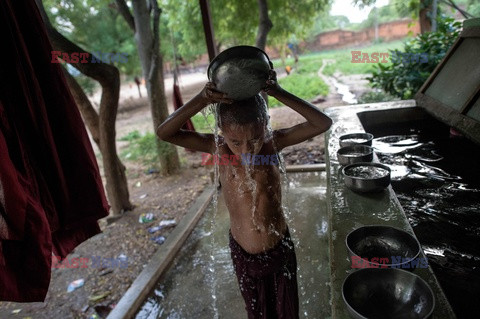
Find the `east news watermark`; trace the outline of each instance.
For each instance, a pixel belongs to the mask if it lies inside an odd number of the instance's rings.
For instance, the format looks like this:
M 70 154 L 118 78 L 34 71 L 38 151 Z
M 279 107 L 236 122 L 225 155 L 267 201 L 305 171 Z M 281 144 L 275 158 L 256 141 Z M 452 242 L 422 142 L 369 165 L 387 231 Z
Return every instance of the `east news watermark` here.
M 74 63 L 72 64 L 81 63 L 114 63 L 112 62 L 127 63 L 128 61 L 128 54 L 123 52 L 115 53 L 109 52 L 93 51 L 92 54 L 84 52 L 76 52 L 70 53 L 58 51 L 51 51 L 51 63 L 60 63 L 59 59 L 60 59 L 67 63 Z
M 120 255 L 117 257 L 94 256 L 77 258 L 65 258 L 62 260 L 60 256 L 53 255 L 51 268 L 62 269 L 87 268 L 96 268 L 100 269 L 113 268 L 128 268 L 128 257 L 124 255 Z
M 374 257 L 370 259 L 357 256 L 351 256 L 351 268 L 389 268 L 387 267 L 394 268 L 412 269 L 417 268 L 428 268 L 428 259 L 424 257 L 411 259 L 400 256 L 382 257 Z
M 202 161 L 201 165 L 231 165 L 235 166 L 244 165 L 279 165 L 279 158 L 277 154 L 264 155 L 260 154 L 253 154 L 247 153 L 239 155 L 227 154 L 220 155 L 214 154 L 214 155 L 207 153 L 202 153 Z
M 392 63 L 415 64 L 420 64 L 428 62 L 428 53 L 410 53 L 406 52 L 394 51 L 391 55 L 387 52 L 374 52 L 370 54 L 366 52 L 358 51 L 351 51 L 352 58 L 351 63 L 389 63 L 389 56 Z

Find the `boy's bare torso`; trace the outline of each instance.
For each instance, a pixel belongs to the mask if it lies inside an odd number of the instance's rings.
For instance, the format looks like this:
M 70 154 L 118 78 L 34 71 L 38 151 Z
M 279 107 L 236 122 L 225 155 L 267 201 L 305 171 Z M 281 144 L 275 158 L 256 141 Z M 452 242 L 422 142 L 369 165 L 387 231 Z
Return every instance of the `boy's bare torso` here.
M 241 246 L 245 250 L 250 253 L 255 254 L 262 252 L 274 247 L 283 236 L 286 230 L 286 224 L 281 204 L 281 177 L 278 165 L 265 164 L 261 165 L 242 165 L 240 159 L 237 166 L 230 160 L 227 165 L 219 165 L 219 175 L 222 189 L 230 217 L 232 236 Z M 271 141 L 266 141 L 258 155 L 276 155 Z M 219 147 L 219 155 L 234 155 L 225 143 Z

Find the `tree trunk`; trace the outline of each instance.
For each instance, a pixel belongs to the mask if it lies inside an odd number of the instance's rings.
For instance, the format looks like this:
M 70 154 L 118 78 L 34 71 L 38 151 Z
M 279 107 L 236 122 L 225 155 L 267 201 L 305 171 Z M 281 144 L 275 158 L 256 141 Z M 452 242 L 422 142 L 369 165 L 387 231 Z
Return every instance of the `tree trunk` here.
M 281 44 L 278 49 L 280 56 L 280 58 L 282 62 L 282 65 L 285 69 L 286 65 L 286 49 L 284 44 Z
M 419 19 L 420 27 L 420 31 L 423 35 L 423 33 L 431 31 L 432 26 L 431 21 L 431 20 L 428 16 L 428 14 L 432 12 L 432 8 L 431 4 L 429 0 L 421 0 L 420 5 Z
M 132 2 L 135 26 L 135 38 L 146 84 L 147 92 L 150 100 L 154 131 L 155 133 L 157 128 L 168 116 L 168 106 L 165 94 L 163 72 L 163 61 L 160 52 L 159 24 L 160 10 L 156 0 L 151 0 L 149 9 L 145 0 L 133 0 Z M 157 147 L 161 168 L 161 173 L 165 175 L 174 173 L 180 166 L 177 150 L 174 145 L 157 139 Z M 153 22 L 150 18 L 150 9 L 153 11 Z M 151 27 L 152 23 L 153 29 Z
M 266 46 L 268 32 L 270 31 L 273 26 L 273 25 L 269 17 L 268 12 L 267 0 L 256 0 L 258 1 L 259 11 L 259 26 L 256 39 L 256 47 L 261 48 L 259 49 L 265 50 Z
M 255 46 L 260 49 L 265 51 L 268 32 L 272 29 L 273 25 L 269 17 L 268 12 L 267 0 L 257 0 L 259 8 L 259 26 L 257 34 Z M 268 107 L 268 96 L 265 92 L 261 92 L 261 94 Z
M 81 113 L 87 123 L 87 127 L 91 130 L 92 137 L 99 147 L 102 155 L 104 173 L 106 181 L 106 190 L 113 214 L 117 215 L 124 211 L 133 209 L 133 205 L 129 202 L 129 194 L 127 181 L 125 173 L 125 168 L 119 159 L 116 151 L 115 124 L 118 106 L 120 83 L 119 72 L 117 68 L 111 65 L 100 63 L 90 63 L 92 54 L 85 51 L 75 44 L 70 41 L 53 28 L 46 14 L 41 0 L 35 0 L 45 23 L 50 40 L 54 49 L 63 52 L 70 54 L 76 52 L 82 54 L 88 54 L 89 63 L 76 63 L 70 64 L 82 73 L 98 81 L 102 87 L 102 93 L 98 118 L 98 127 L 95 129 L 97 119 L 93 113 L 96 113 L 92 106 L 87 104 L 84 98 L 86 98 L 85 94 L 80 94 L 79 88 L 72 84 L 72 79 L 67 78 L 70 87 L 73 95 L 77 102 L 80 102 L 78 106 Z

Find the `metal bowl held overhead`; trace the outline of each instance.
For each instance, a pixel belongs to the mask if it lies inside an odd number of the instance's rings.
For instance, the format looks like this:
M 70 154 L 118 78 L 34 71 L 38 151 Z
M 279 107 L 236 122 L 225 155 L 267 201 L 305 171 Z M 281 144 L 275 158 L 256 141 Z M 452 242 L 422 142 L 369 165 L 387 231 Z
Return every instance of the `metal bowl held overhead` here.
M 383 190 L 389 186 L 391 170 L 388 166 L 382 164 L 370 162 L 362 162 L 358 163 L 352 164 L 343 167 L 342 172 L 345 184 L 348 188 L 356 192 L 364 193 L 373 192 L 378 192 Z
M 371 162 L 373 159 L 373 155 L 374 151 L 372 147 L 365 145 L 351 145 L 353 146 L 348 146 L 340 148 L 337 152 L 337 159 L 341 165 L 347 165 L 356 163 L 361 162 Z
M 430 318 L 435 307 L 435 297 L 429 285 L 422 279 L 418 276 L 410 272 L 404 270 L 392 268 L 384 269 L 362 269 L 348 275 L 343 284 L 342 289 L 342 296 L 349 312 L 352 318 L 360 319 L 391 318 L 419 319 Z
M 343 135 L 339 137 L 339 143 L 341 147 L 356 145 L 365 145 L 370 146 L 372 145 L 372 141 L 374 137 L 372 134 L 368 133 L 353 133 L 349 134 Z
M 363 226 L 354 230 L 347 235 L 345 241 L 352 264 L 352 268 L 400 268 L 412 270 L 418 267 L 425 267 L 424 263 L 419 260 L 421 246 L 415 237 L 404 231 L 390 226 L 380 225 L 370 225 L 368 226 Z M 362 260 L 358 258 L 351 257 L 360 257 Z
M 207 72 L 209 80 L 212 81 L 220 92 L 227 93 L 228 97 L 235 100 L 242 100 L 253 96 L 259 93 L 265 86 L 269 76 L 269 72 L 273 66 L 266 53 L 258 48 L 250 46 L 236 46 L 225 50 L 215 57 L 210 64 Z

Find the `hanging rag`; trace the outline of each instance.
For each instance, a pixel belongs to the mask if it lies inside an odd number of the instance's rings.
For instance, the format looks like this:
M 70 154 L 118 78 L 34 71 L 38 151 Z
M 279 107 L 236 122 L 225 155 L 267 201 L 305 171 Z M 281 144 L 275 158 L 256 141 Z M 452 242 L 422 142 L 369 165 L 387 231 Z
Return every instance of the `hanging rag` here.
M 182 99 L 178 82 L 177 72 L 175 71 L 174 71 L 173 92 L 173 101 L 174 109 L 175 111 L 181 107 L 182 107 L 184 103 Z M 191 131 L 195 131 L 195 129 L 191 120 L 192 119 L 188 119 L 186 123 L 181 127 L 182 129 Z M 190 149 L 186 148 L 187 151 L 191 152 L 195 152 L 195 150 Z
M 52 47 L 47 36 L 46 30 L 34 0 L 1 0 L 0 5 L 0 36 L 2 43 L 0 54 L 0 234 L 0 300 L 22 302 L 44 301 L 50 281 L 52 253 L 64 258 L 79 244 L 100 232 L 97 220 L 108 215 L 109 210 L 94 153 L 82 120 L 59 64 L 51 63 Z
M 178 78 L 176 74 L 176 72 L 174 72 L 173 91 L 173 101 L 174 109 L 175 111 L 181 107 L 184 105 L 181 95 L 180 89 L 178 83 Z M 191 131 L 195 131 L 195 129 L 191 120 L 190 119 L 182 126 L 182 130 L 183 129 Z

